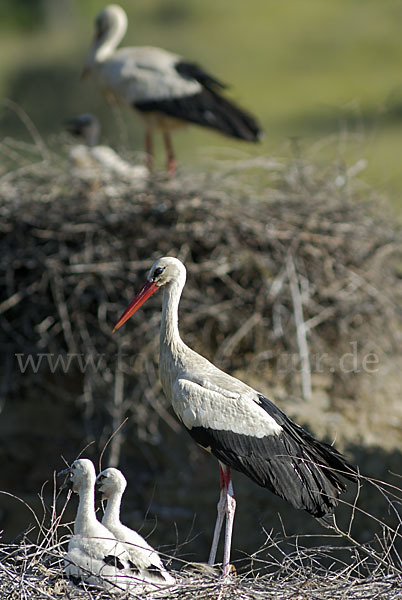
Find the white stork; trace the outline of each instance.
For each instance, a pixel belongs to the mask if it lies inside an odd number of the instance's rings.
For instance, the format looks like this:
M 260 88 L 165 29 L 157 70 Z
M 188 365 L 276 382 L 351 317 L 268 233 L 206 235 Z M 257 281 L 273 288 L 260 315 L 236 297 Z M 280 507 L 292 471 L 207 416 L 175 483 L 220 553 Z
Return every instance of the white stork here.
M 102 520 L 102 524 L 106 526 L 113 534 L 117 539 L 123 543 L 133 565 L 137 568 L 139 579 L 156 585 L 152 588 L 157 590 L 159 586 L 173 585 L 176 581 L 168 572 L 164 566 L 158 553 L 148 544 L 144 538 L 135 531 L 122 524 L 120 520 L 120 509 L 122 497 L 126 488 L 127 482 L 123 474 L 118 469 L 110 467 L 104 470 L 97 476 L 96 485 L 97 490 L 101 493 L 102 499 L 107 501 L 106 508 Z
M 170 134 L 171 130 L 186 123 L 192 123 L 213 129 L 234 138 L 255 142 L 261 137 L 262 131 L 254 118 L 249 114 L 222 96 L 220 92 L 226 86 L 196 64 L 187 61 L 178 55 L 156 47 L 129 47 L 116 49 L 126 32 L 128 23 L 126 13 L 120 6 L 113 4 L 104 8 L 97 16 L 95 22 L 95 36 L 83 74 L 93 73 L 97 83 L 106 95 L 137 110 L 144 118 L 146 130 L 145 137 L 145 148 L 148 159 L 148 166 L 152 167 L 152 133 L 155 128 L 161 129 L 167 154 L 167 167 L 172 174 L 175 170 L 175 159 Z
M 148 169 L 142 165 L 134 165 L 129 163 L 120 157 L 111 147 L 99 144 L 100 130 L 100 124 L 98 118 L 91 113 L 85 113 L 66 121 L 65 128 L 73 135 L 81 139 L 84 143 L 73 147 L 69 153 L 69 158 L 72 163 L 87 174 L 94 170 L 99 172 L 103 175 L 115 175 L 129 182 L 136 183 L 138 188 L 138 186 L 145 183 L 149 174 Z
M 354 480 L 356 471 L 335 448 L 312 437 L 309 433 L 289 419 L 274 403 L 246 384 L 222 371 L 184 344 L 179 335 L 178 322 L 178 306 L 186 278 L 186 268 L 177 258 L 165 257 L 157 260 L 150 269 L 146 282 L 113 329 L 118 329 L 155 291 L 164 287 L 160 336 L 160 376 L 164 392 L 179 419 L 195 441 L 218 459 L 220 467 L 221 491 L 217 519 L 208 564 L 214 564 L 222 523 L 226 513 L 226 525 L 223 561 L 223 576 L 230 572 L 230 548 L 236 502 L 234 498 L 231 477 L 232 468 L 245 474 L 259 485 L 268 489 L 289 502 L 295 507 L 305 510 L 327 526 L 331 526 L 333 511 L 337 504 L 339 493 L 346 489 L 338 475 Z
M 128 554 L 125 548 L 106 527 L 97 520 L 94 505 L 94 499 L 96 474 L 93 463 L 87 459 L 80 459 L 73 462 L 72 466 L 58 474 L 69 474 L 69 484 L 79 496 L 79 503 L 74 524 L 74 534 L 69 541 L 68 550 L 65 560 L 65 571 L 70 580 L 75 584 L 82 582 L 103 587 L 112 591 L 124 591 L 131 587 L 135 582 Z

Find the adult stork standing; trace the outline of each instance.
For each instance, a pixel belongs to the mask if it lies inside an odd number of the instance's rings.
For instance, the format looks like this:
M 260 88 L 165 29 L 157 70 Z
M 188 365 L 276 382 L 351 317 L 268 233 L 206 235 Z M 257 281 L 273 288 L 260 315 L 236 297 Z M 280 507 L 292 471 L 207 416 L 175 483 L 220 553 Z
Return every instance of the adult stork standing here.
M 83 74 L 92 73 L 100 87 L 106 95 L 137 110 L 145 120 L 145 148 L 148 159 L 148 166 L 151 167 L 153 154 L 152 137 L 153 130 L 157 128 L 162 131 L 167 157 L 167 168 L 173 174 L 175 170 L 175 158 L 170 135 L 171 130 L 186 123 L 192 123 L 214 129 L 231 137 L 254 142 L 258 141 L 262 134 L 261 128 L 252 116 L 221 95 L 221 92 L 226 86 L 195 63 L 189 62 L 178 55 L 156 47 L 129 47 L 116 49 L 126 32 L 128 23 L 125 11 L 118 5 L 113 4 L 105 7 L 97 16 L 95 22 L 95 35 Z
M 164 391 L 179 419 L 196 442 L 215 456 L 219 460 L 221 492 L 217 507 L 218 512 L 208 564 L 214 564 L 223 520 L 226 513 L 226 524 L 223 560 L 223 575 L 228 575 L 230 568 L 230 550 L 234 515 L 236 506 L 231 478 L 232 468 L 245 474 L 259 485 L 270 490 L 296 507 L 305 510 L 327 526 L 331 526 L 334 509 L 337 505 L 339 493 L 347 489 L 338 475 L 354 481 L 356 471 L 335 448 L 312 437 L 309 433 L 289 419 L 274 403 L 246 384 L 222 371 L 187 346 L 180 338 L 178 326 L 178 306 L 186 278 L 186 268 L 177 258 L 164 257 L 157 260 L 150 269 L 146 282 L 117 323 L 114 330 L 118 329 L 155 292 L 163 286 L 162 316 L 160 334 L 160 377 Z

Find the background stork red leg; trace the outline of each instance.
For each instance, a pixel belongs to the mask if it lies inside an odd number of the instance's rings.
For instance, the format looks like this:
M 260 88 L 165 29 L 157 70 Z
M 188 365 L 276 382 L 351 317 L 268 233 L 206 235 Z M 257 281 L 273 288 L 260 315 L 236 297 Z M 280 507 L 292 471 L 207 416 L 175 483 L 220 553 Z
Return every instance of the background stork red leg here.
M 211 549 L 208 564 L 213 565 L 215 561 L 220 535 L 224 518 L 226 514 L 226 524 L 224 542 L 223 567 L 223 576 L 226 577 L 230 571 L 230 561 L 231 543 L 236 504 L 232 485 L 230 468 L 219 462 L 220 470 L 220 483 L 221 489 L 220 498 L 217 505 L 217 517 Z
M 176 171 L 176 164 L 174 152 L 170 134 L 167 130 L 163 130 L 163 136 L 167 157 L 167 168 L 170 174 L 170 175 L 174 175 Z
M 152 133 L 151 129 L 147 128 L 145 134 L 145 143 L 146 161 L 146 165 L 150 173 L 153 169 L 153 146 Z

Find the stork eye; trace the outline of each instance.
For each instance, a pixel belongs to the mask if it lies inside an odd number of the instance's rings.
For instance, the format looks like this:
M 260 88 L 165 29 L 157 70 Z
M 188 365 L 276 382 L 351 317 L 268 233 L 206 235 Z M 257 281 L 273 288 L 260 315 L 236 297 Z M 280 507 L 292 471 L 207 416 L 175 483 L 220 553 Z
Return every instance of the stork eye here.
M 164 269 L 164 267 L 159 267 L 155 269 L 153 276 L 154 279 L 158 277 L 163 273 Z

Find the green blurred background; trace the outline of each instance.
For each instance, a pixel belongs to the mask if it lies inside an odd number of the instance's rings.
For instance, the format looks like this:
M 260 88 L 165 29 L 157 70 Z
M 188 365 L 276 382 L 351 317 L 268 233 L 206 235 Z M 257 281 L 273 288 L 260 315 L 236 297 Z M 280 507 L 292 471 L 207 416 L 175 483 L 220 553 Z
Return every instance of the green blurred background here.
M 402 2 L 397 0 L 251 0 L 247 3 L 230 0 L 123 0 L 121 4 L 129 15 L 129 28 L 122 45 L 157 45 L 171 50 L 199 63 L 218 77 L 231 84 L 230 96 L 257 116 L 266 130 L 266 139 L 258 146 L 235 142 L 195 127 L 190 132 L 183 130 L 176 133 L 175 141 L 180 163 L 185 166 L 202 165 L 211 157 L 233 157 L 258 154 L 282 156 L 293 151 L 292 140 L 297 139 L 302 152 L 313 160 L 346 160 L 349 165 L 363 158 L 368 162 L 363 179 L 384 191 L 398 210 L 402 210 L 400 152 L 402 141 Z M 0 0 L 0 95 L 16 102 L 26 111 L 46 141 L 55 147 L 64 119 L 88 111 L 96 112 L 102 120 L 103 139 L 119 150 L 143 150 L 143 132 L 140 120 L 127 109 L 118 114 L 110 109 L 91 81 L 80 83 L 80 74 L 92 37 L 94 16 L 106 3 L 101 0 Z M 3 105 L 0 110 L 1 134 L 29 140 L 29 134 L 17 115 Z M 161 145 L 158 140 L 158 161 L 162 162 Z

